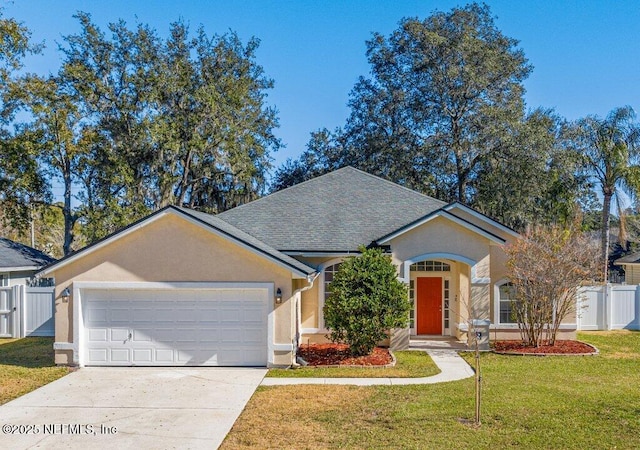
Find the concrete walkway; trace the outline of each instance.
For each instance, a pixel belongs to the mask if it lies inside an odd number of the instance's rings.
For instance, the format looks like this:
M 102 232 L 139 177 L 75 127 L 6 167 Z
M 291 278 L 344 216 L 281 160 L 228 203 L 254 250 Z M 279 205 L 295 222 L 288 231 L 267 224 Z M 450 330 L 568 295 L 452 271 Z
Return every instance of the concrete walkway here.
M 434 376 L 418 378 L 264 378 L 261 384 L 267 386 L 313 384 L 342 385 L 372 386 L 373 385 L 404 385 L 429 384 L 459 380 L 472 377 L 474 372 L 464 359 L 459 356 L 455 350 L 449 349 L 443 349 L 425 348 L 425 346 L 421 348 L 410 348 L 411 350 L 422 351 L 426 351 L 431 357 L 436 365 L 440 368 L 441 372 Z

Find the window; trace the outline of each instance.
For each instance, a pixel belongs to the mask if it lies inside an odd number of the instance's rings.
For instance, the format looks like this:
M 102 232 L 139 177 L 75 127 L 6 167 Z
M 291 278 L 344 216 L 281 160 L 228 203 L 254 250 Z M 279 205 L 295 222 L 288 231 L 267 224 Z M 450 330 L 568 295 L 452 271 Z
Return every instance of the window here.
M 9 286 L 9 277 L 8 273 L 0 273 L 0 287 Z
M 511 283 L 507 282 L 499 286 L 499 322 L 505 324 L 517 323 L 513 309 L 513 303 L 516 299 L 515 294 L 515 286 Z
M 410 267 L 410 271 L 415 271 L 438 272 L 448 272 L 451 270 L 450 265 L 442 262 L 436 261 L 423 261 L 412 264 Z
M 409 290 L 409 297 L 411 305 L 410 314 L 410 327 L 412 330 L 415 326 L 415 284 L 413 278 L 411 281 L 410 279 Z
M 450 288 L 450 282 L 448 279 L 444 279 L 444 290 L 443 294 L 444 298 L 444 328 L 449 330 L 450 326 Z
M 324 269 L 324 299 L 326 300 L 331 293 L 329 287 L 330 284 L 333 280 L 334 275 L 338 270 L 341 263 L 336 263 L 336 264 L 329 266 Z

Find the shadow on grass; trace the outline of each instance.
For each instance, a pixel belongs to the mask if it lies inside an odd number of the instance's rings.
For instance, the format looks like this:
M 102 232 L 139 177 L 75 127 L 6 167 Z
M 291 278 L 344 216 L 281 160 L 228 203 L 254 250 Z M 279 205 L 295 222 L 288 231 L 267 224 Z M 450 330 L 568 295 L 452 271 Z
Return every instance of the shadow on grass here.
M 8 365 L 35 368 L 50 367 L 54 366 L 54 355 L 53 346 L 54 338 L 48 337 L 29 337 L 17 340 L 11 339 L 0 339 L 0 365 Z

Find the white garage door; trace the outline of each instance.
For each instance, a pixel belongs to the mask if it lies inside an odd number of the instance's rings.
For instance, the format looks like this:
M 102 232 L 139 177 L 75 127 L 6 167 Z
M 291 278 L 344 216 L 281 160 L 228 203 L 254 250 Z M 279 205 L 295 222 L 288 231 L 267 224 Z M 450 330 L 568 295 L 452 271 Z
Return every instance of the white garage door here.
M 203 289 L 121 290 L 117 289 L 83 290 L 82 297 L 85 332 L 85 365 L 103 366 L 265 366 L 267 362 L 267 289 Z

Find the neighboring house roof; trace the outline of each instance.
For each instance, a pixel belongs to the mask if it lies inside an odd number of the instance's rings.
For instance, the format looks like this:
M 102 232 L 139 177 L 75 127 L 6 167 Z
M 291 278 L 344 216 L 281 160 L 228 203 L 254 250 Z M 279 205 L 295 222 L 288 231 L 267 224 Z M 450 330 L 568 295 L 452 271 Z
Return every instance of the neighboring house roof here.
M 205 227 L 217 234 L 222 235 L 240 245 L 288 269 L 300 276 L 306 277 L 315 274 L 315 269 L 278 251 L 231 225 L 211 215 L 180 207 L 168 206 L 106 237 L 101 240 L 67 256 L 41 270 L 38 275 L 43 276 L 48 274 L 95 250 L 108 244 L 114 240 L 147 224 L 168 213 L 174 213 Z
M 615 260 L 614 264 L 616 265 L 635 264 L 640 264 L 640 252 L 636 252 L 638 253 L 633 253 L 625 256 L 616 260 Z
M 346 167 L 280 191 L 220 214 L 216 216 L 282 252 L 338 252 L 357 251 L 360 245 L 368 245 L 380 238 L 443 207 L 446 203 L 350 167 Z
M 0 271 L 33 270 L 55 261 L 55 259 L 36 249 L 9 239 L 0 237 Z

